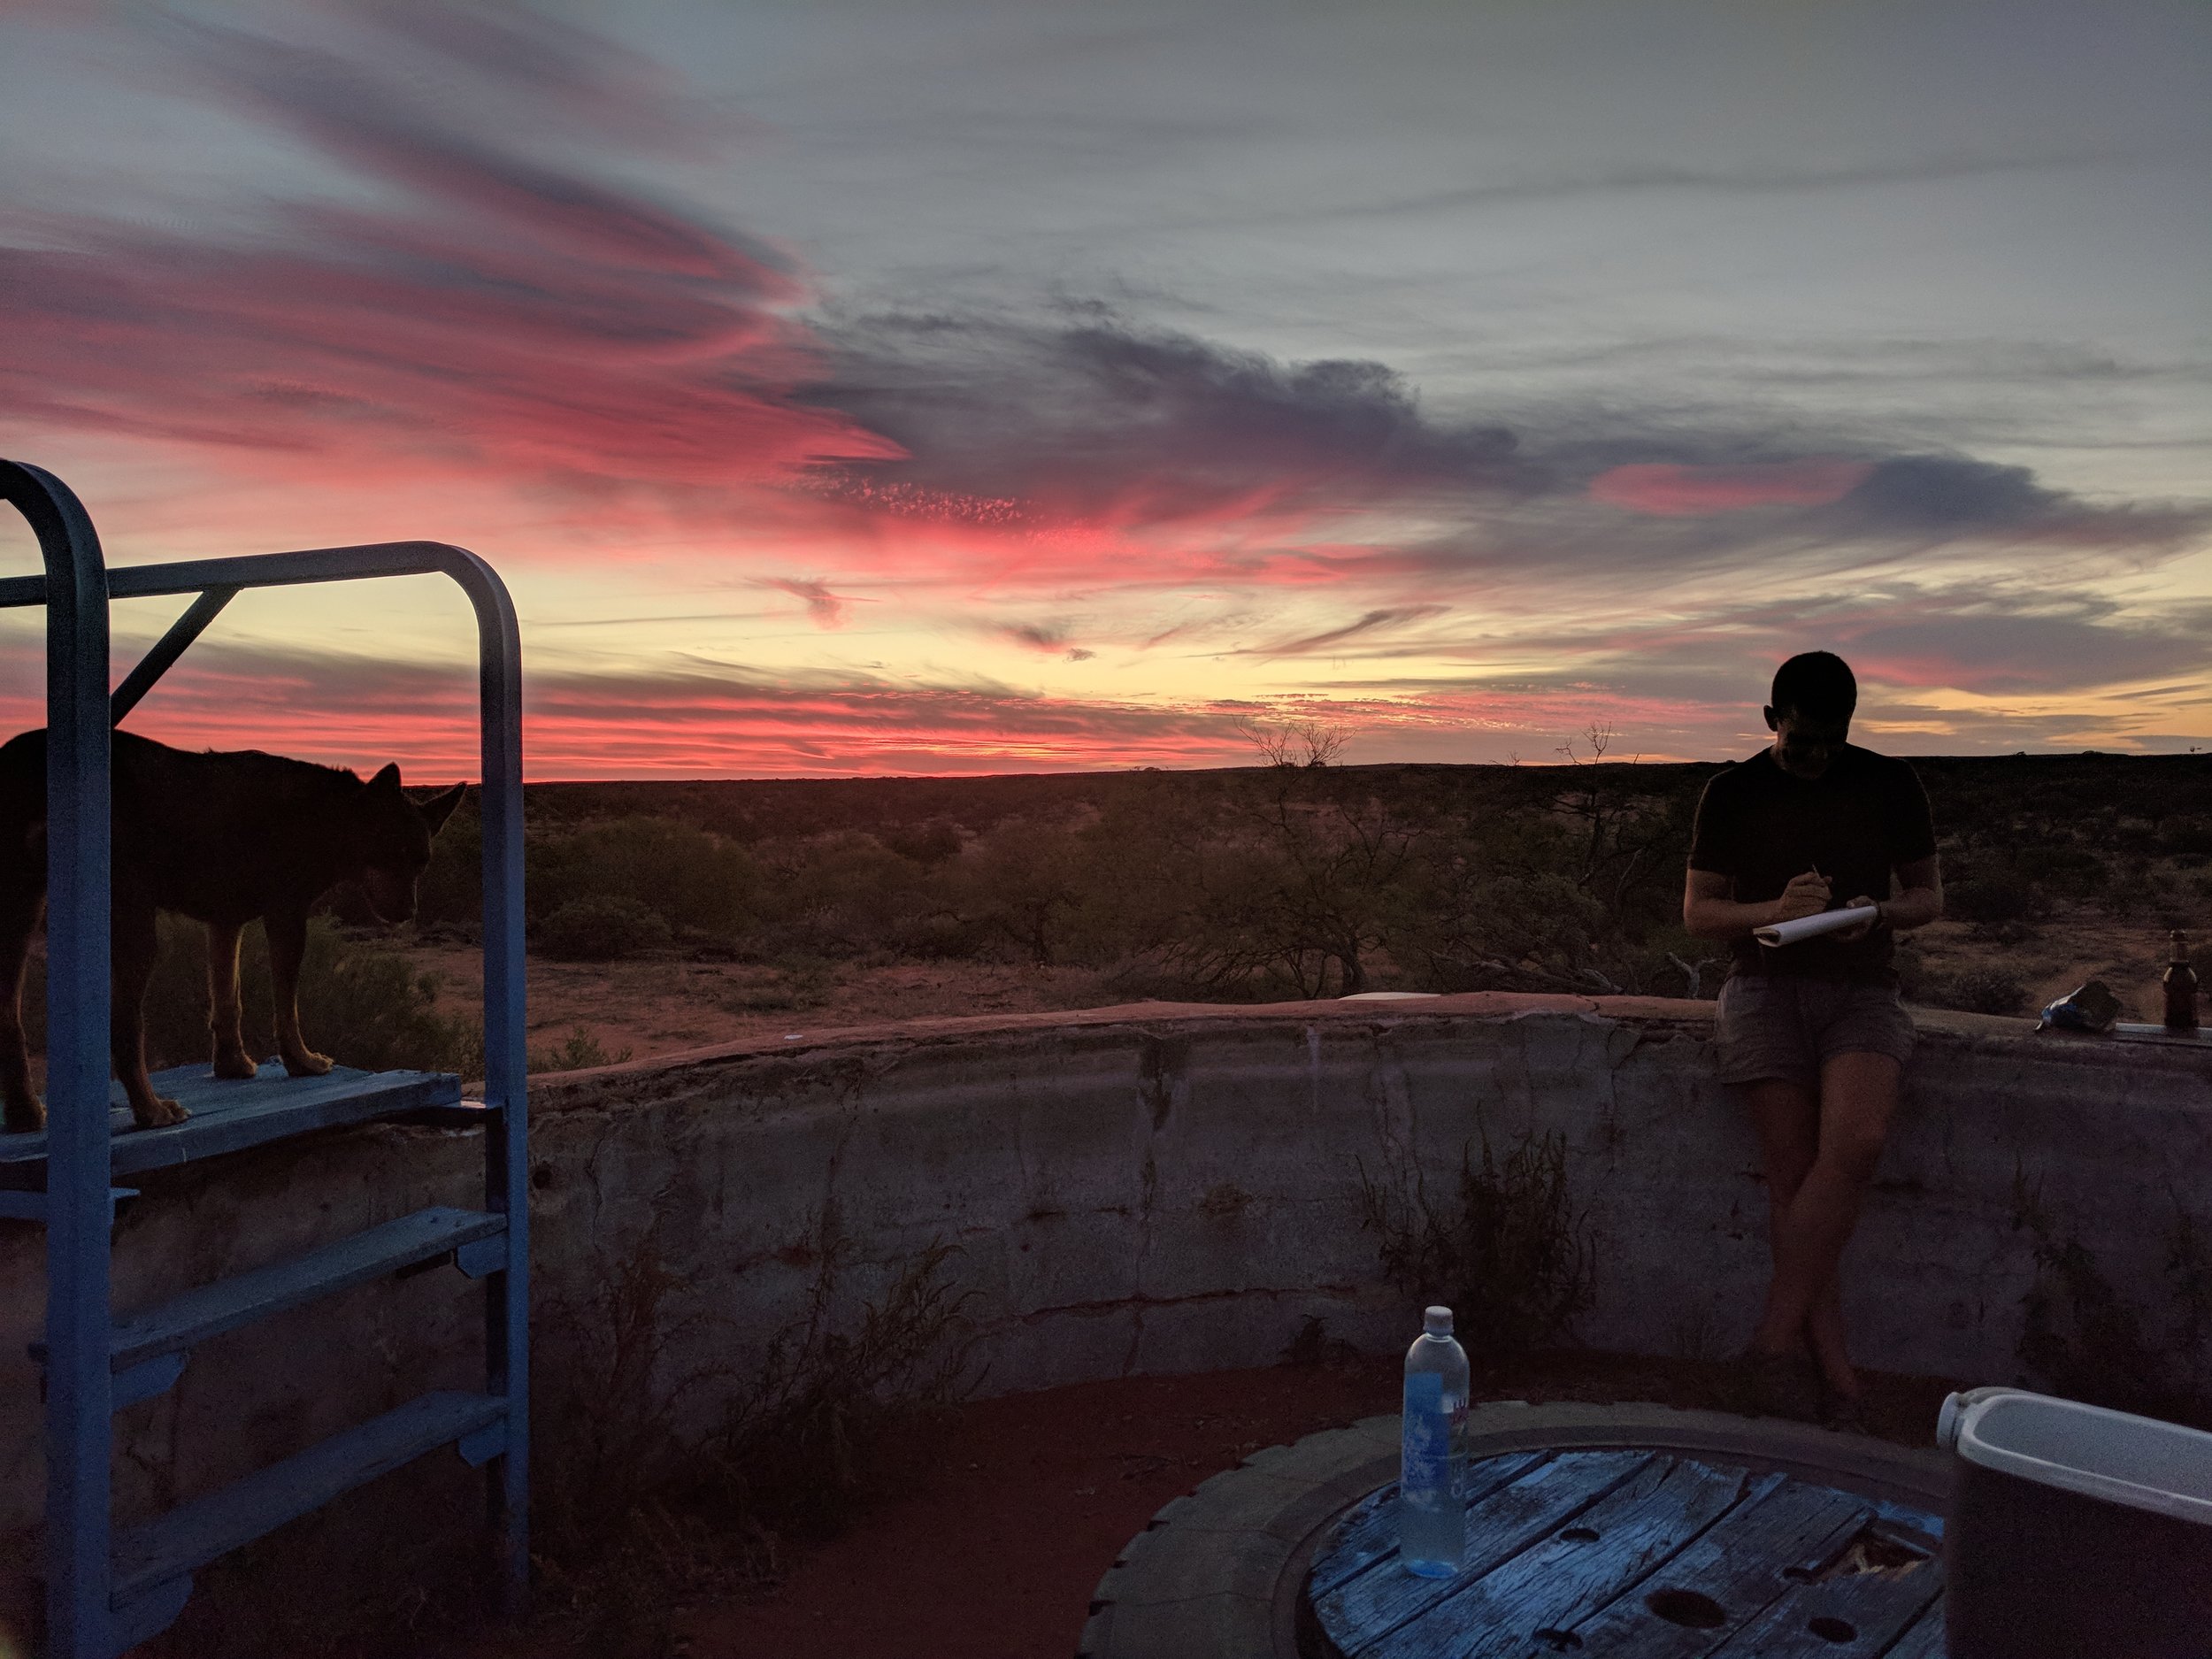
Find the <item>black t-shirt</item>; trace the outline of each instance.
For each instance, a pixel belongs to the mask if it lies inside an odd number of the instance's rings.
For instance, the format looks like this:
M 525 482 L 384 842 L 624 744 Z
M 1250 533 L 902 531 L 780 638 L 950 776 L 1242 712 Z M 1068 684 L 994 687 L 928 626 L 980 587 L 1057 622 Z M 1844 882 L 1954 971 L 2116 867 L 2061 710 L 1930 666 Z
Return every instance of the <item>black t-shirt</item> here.
M 1737 902 L 1761 902 L 1778 897 L 1793 878 L 1812 868 L 1831 879 L 1831 907 L 1841 907 L 1862 894 L 1879 901 L 1890 897 L 1893 869 L 1931 856 L 1936 847 L 1926 794 L 1908 763 L 1848 744 L 1840 747 L 1818 780 L 1797 779 L 1777 764 L 1770 749 L 1724 769 L 1709 780 L 1699 804 L 1689 860 L 1691 869 L 1730 876 Z M 1763 973 L 1878 983 L 1893 983 L 1891 932 L 1879 928 L 1848 945 L 1826 935 L 1778 948 L 1763 947 L 1748 937 L 1732 941 L 1732 973 Z

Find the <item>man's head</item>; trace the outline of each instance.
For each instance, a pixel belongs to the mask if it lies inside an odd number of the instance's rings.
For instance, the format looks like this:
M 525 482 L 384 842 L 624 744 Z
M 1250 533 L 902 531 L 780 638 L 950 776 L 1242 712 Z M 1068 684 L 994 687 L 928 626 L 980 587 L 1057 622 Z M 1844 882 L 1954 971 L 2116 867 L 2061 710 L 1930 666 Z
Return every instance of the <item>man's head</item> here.
M 1777 764 L 1794 776 L 1813 780 L 1824 773 L 1835 753 L 1847 741 L 1856 700 L 1856 680 L 1847 663 L 1831 652 L 1815 651 L 1796 655 L 1784 663 L 1773 677 L 1770 704 L 1763 710 L 1767 725 L 1776 734 L 1774 751 Z

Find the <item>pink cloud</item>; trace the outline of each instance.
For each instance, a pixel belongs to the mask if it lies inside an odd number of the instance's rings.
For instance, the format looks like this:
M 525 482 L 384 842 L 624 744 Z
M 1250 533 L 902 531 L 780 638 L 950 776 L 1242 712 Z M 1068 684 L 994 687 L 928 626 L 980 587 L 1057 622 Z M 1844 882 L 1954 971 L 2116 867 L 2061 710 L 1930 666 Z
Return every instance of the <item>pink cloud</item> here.
M 1770 505 L 1816 506 L 1835 502 L 1862 483 L 1872 470 L 1870 463 L 1817 458 L 1788 462 L 1730 466 L 1696 466 L 1663 463 L 1623 465 L 1593 479 L 1587 489 L 1592 499 L 1636 511 L 1663 517 L 1695 517 Z

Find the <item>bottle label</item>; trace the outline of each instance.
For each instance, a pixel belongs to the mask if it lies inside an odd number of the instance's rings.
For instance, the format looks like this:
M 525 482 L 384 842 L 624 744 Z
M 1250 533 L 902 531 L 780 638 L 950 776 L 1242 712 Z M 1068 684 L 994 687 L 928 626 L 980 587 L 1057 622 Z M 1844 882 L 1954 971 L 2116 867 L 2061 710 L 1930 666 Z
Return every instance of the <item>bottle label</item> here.
M 1465 1396 L 1446 1397 L 1441 1374 L 1428 1371 L 1405 1377 L 1402 1449 L 1402 1489 L 1412 1494 L 1443 1493 L 1450 1489 L 1453 1472 L 1451 1453 L 1455 1431 L 1466 1411 Z

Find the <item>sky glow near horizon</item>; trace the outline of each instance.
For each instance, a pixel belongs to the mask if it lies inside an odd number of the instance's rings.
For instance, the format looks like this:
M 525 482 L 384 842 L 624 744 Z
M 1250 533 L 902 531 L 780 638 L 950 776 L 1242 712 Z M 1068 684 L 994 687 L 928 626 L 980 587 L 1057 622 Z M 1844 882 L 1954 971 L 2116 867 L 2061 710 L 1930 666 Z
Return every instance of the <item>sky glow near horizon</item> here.
M 881 4 L 90 5 L 13 0 L 0 8 L 0 452 L 49 466 L 83 495 L 116 563 L 423 536 L 471 545 L 502 569 L 523 613 L 532 777 L 802 776 L 1245 764 L 1240 722 L 1322 718 L 1348 732 L 1348 762 L 1544 760 L 1596 724 L 1622 757 L 1721 758 L 1755 747 L 1765 677 L 1790 650 L 1835 648 L 1861 672 L 1860 740 L 1893 751 L 2170 750 L 2212 743 L 2212 326 L 2201 273 L 2212 265 L 2212 11 L 2193 5 L 1411 5 Z M 458 594 L 419 580 L 242 596 L 132 719 L 148 735 L 449 777 L 473 773 L 472 629 Z M 0 619 L 0 716 L 40 719 L 37 620 Z M 174 607 L 118 606 L 118 678 Z M 0 527 L 6 570 L 32 567 L 28 534 Z

